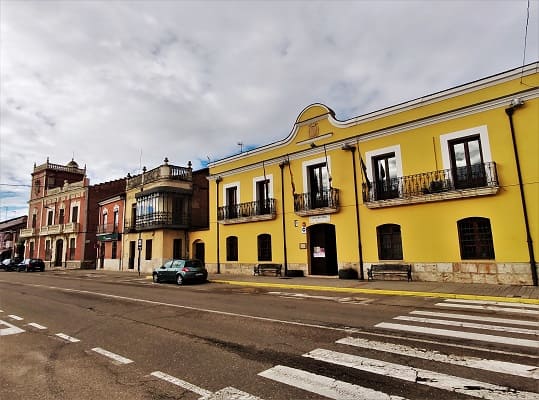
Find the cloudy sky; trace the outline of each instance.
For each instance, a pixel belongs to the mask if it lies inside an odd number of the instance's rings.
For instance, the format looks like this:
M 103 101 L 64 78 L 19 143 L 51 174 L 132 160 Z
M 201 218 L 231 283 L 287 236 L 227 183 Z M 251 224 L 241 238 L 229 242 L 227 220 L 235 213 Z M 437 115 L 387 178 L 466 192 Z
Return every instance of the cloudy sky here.
M 0 221 L 27 214 L 30 179 L 34 164 L 43 164 L 49 156 L 52 163 L 65 164 L 74 157 L 81 167 L 85 165 L 92 185 L 139 172 L 141 164 L 151 169 L 168 157 L 172 164 L 185 166 L 190 159 L 195 169 L 205 167 L 206 163 L 239 152 L 242 141 L 244 150 L 286 138 L 302 108 L 319 101 L 332 108 L 340 121 L 523 65 L 528 0 L 443 1 L 371 1 L 171 1 L 0 1 Z M 530 0 L 525 64 L 538 60 L 539 0 Z

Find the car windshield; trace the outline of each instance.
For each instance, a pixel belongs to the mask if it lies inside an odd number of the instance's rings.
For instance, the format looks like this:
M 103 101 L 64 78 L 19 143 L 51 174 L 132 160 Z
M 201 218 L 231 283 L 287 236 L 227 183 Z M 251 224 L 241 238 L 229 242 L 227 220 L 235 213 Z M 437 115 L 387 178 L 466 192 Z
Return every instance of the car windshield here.
M 184 261 L 182 260 L 174 260 L 173 265 L 173 267 L 178 268 L 183 267 L 184 263 Z

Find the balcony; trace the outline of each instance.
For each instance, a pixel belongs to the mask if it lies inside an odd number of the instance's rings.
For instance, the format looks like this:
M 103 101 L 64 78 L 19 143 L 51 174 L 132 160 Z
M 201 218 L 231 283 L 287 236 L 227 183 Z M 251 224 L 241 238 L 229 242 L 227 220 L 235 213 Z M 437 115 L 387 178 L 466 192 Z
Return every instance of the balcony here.
M 113 233 L 118 233 L 119 229 L 117 228 L 119 228 L 117 224 L 111 224 L 102 224 L 97 226 L 97 232 L 98 234 Z
M 297 215 L 302 216 L 308 216 L 335 213 L 339 211 L 339 189 L 331 188 L 324 191 L 294 194 L 294 210 Z
M 41 236 L 48 235 L 54 235 L 62 233 L 63 229 L 63 225 L 61 224 L 58 224 L 54 225 L 42 226 L 40 229 L 40 234 Z
M 188 182 L 192 181 L 192 167 L 182 167 L 165 164 L 151 170 L 130 178 L 127 180 L 127 190 L 139 187 L 144 183 L 145 185 L 154 182 L 162 180 L 184 181 Z
M 153 212 L 141 216 L 137 216 L 135 220 L 128 220 L 125 224 L 125 233 L 131 233 L 144 230 L 161 229 L 188 229 L 190 226 L 190 216 L 186 213 L 160 212 Z
M 22 238 L 31 237 L 35 235 L 35 229 L 33 228 L 23 228 L 25 229 L 21 229 L 20 234 L 19 236 Z
M 454 169 L 441 170 L 406 176 L 380 182 L 374 182 L 371 186 L 363 185 L 363 200 L 367 208 L 377 208 L 420 203 L 464 198 L 496 194 L 499 188 L 496 165 L 493 161 Z
M 257 201 L 219 207 L 217 210 L 217 216 L 218 222 L 225 225 L 230 224 L 234 224 L 267 220 L 271 220 L 276 218 L 275 199 L 266 199 L 268 200 Z
M 70 223 L 64 224 L 63 229 L 63 233 L 77 233 L 79 230 L 80 223 L 72 222 Z

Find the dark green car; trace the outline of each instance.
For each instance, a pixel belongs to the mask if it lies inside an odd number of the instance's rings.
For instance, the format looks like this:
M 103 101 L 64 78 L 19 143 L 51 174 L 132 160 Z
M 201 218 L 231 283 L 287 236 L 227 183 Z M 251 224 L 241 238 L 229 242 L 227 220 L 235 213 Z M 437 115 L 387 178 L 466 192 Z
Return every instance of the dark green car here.
M 207 281 L 208 274 L 202 262 L 196 259 L 187 260 L 179 259 L 173 259 L 166 262 L 161 266 L 154 269 L 152 274 L 153 280 L 156 283 L 169 281 L 170 282 L 175 282 L 180 285 L 190 281 L 196 281 L 203 282 Z

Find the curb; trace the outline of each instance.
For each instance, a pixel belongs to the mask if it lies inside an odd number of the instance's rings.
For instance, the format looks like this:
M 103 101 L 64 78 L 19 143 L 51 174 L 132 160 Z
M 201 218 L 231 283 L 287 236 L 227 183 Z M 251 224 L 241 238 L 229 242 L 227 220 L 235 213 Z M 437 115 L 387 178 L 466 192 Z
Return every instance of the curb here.
M 530 304 L 535 305 L 539 305 L 539 299 L 520 298 L 510 297 L 464 294 L 433 292 L 410 291 L 396 290 L 372 289 L 346 288 L 323 286 L 289 284 L 267 283 L 247 282 L 243 281 L 215 280 L 211 279 L 210 282 L 214 283 L 227 284 L 241 286 L 246 286 L 295 289 L 345 293 L 356 293 L 401 296 L 426 297 L 452 299 L 477 300 L 505 302 Z

